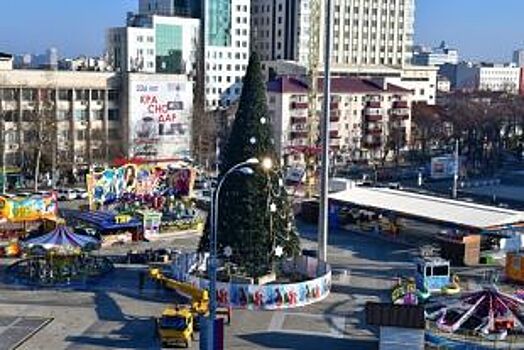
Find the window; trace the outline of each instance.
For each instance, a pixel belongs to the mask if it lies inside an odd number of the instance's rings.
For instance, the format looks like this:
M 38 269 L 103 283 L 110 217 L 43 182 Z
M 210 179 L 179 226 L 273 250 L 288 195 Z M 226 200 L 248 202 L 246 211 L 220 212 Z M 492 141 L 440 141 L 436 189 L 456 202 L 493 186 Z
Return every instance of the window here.
M 61 101 L 67 101 L 71 100 L 72 95 L 72 91 L 70 90 L 60 89 L 58 92 L 58 99 Z
M 29 122 L 34 120 L 35 112 L 28 110 L 23 110 L 22 113 L 22 121 L 24 121 Z
M 143 36 L 137 36 L 137 41 L 139 42 L 143 42 Z
M 80 100 L 88 100 L 89 92 L 89 90 L 75 90 L 75 100 L 79 101 Z
M 9 110 L 5 111 L 4 112 L 4 117 L 6 122 L 13 122 L 17 120 L 17 111 Z
M 444 266 L 434 266 L 433 269 L 433 276 L 448 276 L 449 274 L 449 270 L 447 265 L 442 265 Z
M 111 140 L 116 140 L 120 139 L 120 134 L 118 129 L 109 129 L 108 132 L 108 138 Z
M 74 115 L 75 121 L 83 122 L 87 121 L 88 117 L 88 111 L 86 110 L 80 110 L 76 109 L 78 110 L 74 110 Z
M 82 141 L 86 139 L 86 130 L 77 130 L 76 133 L 76 139 L 80 141 Z
M 103 100 L 105 97 L 105 91 L 103 90 L 92 90 L 91 92 L 91 96 L 92 100 L 98 101 L 96 100 Z
M 93 120 L 95 120 L 99 121 L 103 120 L 104 115 L 104 111 L 102 110 L 95 110 L 91 112 L 93 113 L 92 114 Z
M 118 101 L 119 99 L 119 94 L 117 90 L 109 90 L 108 95 L 108 100 L 111 101 Z
M 68 120 L 70 116 L 70 112 L 67 110 L 58 110 L 57 115 L 57 120 L 59 121 L 63 121 Z
M 22 89 L 22 100 L 25 101 L 35 101 L 37 96 L 37 92 L 36 89 Z
M 108 112 L 108 120 L 112 121 L 116 121 L 120 120 L 119 111 L 118 109 L 109 109 Z

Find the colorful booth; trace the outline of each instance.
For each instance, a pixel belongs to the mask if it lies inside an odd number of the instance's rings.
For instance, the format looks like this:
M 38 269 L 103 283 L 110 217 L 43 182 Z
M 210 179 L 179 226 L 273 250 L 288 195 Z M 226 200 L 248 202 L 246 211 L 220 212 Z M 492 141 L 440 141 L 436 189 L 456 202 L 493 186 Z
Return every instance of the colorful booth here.
M 417 290 L 427 290 L 432 293 L 437 292 L 441 292 L 443 288 L 449 286 L 451 281 L 450 276 L 450 264 L 448 260 L 445 260 L 439 257 L 424 257 L 416 260 L 416 275 L 415 277 Z

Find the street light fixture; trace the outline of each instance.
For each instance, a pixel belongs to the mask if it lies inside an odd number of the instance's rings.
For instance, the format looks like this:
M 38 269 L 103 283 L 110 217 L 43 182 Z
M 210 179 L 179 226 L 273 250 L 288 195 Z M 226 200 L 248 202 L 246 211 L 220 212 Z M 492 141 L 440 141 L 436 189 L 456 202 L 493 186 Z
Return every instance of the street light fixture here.
M 251 166 L 261 164 L 258 158 L 250 158 L 231 167 L 218 182 L 216 189 L 211 195 L 211 206 L 212 224 L 210 248 L 211 248 L 209 272 L 210 272 L 210 283 L 209 287 L 210 301 L 210 315 L 211 329 L 209 343 L 210 349 L 214 349 L 216 329 L 215 324 L 217 304 L 216 295 L 217 271 L 217 232 L 218 228 L 219 200 L 220 191 L 223 184 L 229 175 L 237 171 L 238 171 L 245 175 L 254 175 L 254 170 L 248 166 Z M 265 157 L 261 166 L 266 170 L 271 168 L 272 164 L 271 159 Z

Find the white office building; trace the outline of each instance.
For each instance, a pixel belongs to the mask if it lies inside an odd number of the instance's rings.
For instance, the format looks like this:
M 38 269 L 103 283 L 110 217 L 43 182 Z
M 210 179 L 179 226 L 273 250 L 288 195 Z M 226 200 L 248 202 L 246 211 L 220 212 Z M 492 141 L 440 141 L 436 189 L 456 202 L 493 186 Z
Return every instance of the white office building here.
M 518 93 L 520 87 L 521 69 L 514 64 L 499 64 L 487 63 L 477 64 L 470 62 L 462 62 L 457 65 L 444 65 L 441 73 L 451 81 L 452 88 L 457 90 L 474 91 L 478 90 L 483 91 Z
M 111 28 L 107 31 L 106 40 L 109 63 L 115 70 L 123 72 L 162 73 L 171 74 L 185 74 L 190 75 L 194 73 L 200 21 L 193 18 L 172 16 L 140 15 L 128 15 L 127 27 Z
M 334 5 L 333 28 L 333 47 L 331 59 L 334 71 L 352 66 L 386 66 L 401 67 L 411 62 L 414 30 L 414 0 L 335 0 Z M 283 0 L 252 0 L 252 14 L 254 50 L 258 51 L 265 60 L 287 59 L 307 64 L 309 29 L 311 24 L 309 0 L 287 1 Z M 322 2 L 319 20 L 320 28 L 324 28 L 324 2 Z M 323 53 L 323 32 L 320 36 L 319 50 Z M 323 62 L 323 54 L 318 56 Z
M 221 107 L 227 107 L 239 99 L 242 87 L 242 80 L 245 74 L 249 60 L 250 46 L 250 0 L 206 0 L 205 61 L 205 73 L 206 104 L 209 109 L 213 109 Z
M 442 42 L 439 47 L 430 49 L 422 47 L 415 48 L 413 55 L 413 64 L 417 65 L 432 66 L 440 66 L 446 64 L 458 64 L 459 60 L 459 55 L 457 49 L 449 48 L 444 41 Z

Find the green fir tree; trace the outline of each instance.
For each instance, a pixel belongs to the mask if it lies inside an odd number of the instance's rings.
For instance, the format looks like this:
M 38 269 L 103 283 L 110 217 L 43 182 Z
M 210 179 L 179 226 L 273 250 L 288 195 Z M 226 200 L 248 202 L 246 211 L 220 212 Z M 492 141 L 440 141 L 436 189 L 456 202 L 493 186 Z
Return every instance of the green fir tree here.
M 221 177 L 234 166 L 251 158 L 263 159 L 270 158 L 273 165 L 270 170 L 263 169 L 260 165 L 251 166 L 253 171 L 250 175 L 242 171 L 237 171 L 228 176 L 222 187 L 219 200 L 218 229 L 217 235 L 219 257 L 226 246 L 231 246 L 233 255 L 229 259 L 245 270 L 252 276 L 257 277 L 271 270 L 275 257 L 275 248 L 281 246 L 284 251 L 283 258 L 293 256 L 299 253 L 299 240 L 294 221 L 293 212 L 284 184 L 278 156 L 275 150 L 272 126 L 266 99 L 266 89 L 262 76 L 258 55 L 252 54 L 243 83 L 243 88 L 238 111 L 223 155 L 221 167 Z M 205 231 L 200 243 L 200 251 L 207 251 L 209 247 L 210 226 L 208 221 Z

